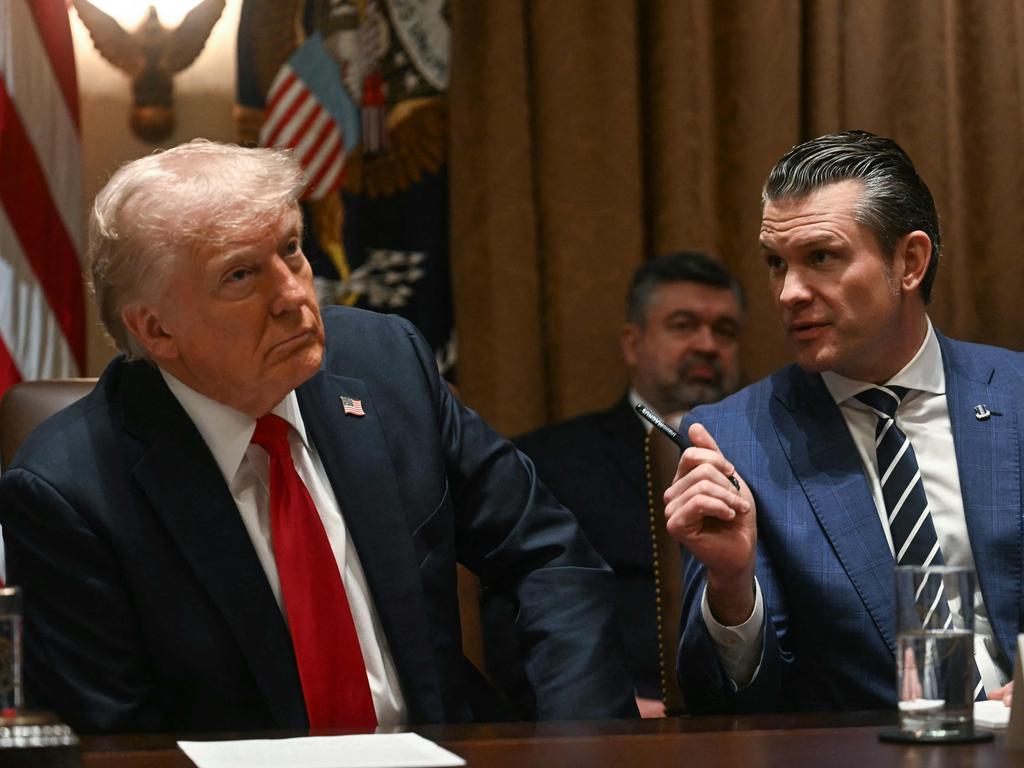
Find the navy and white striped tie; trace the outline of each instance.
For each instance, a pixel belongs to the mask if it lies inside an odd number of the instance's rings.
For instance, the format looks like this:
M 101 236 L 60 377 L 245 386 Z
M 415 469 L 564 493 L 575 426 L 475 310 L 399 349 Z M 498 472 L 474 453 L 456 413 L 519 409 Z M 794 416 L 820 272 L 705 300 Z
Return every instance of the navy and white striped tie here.
M 856 395 L 856 399 L 869 406 L 878 416 L 875 434 L 878 475 L 880 482 L 897 565 L 939 566 L 944 563 L 917 460 L 911 442 L 895 422 L 895 412 L 908 392 L 907 388 L 891 385 L 873 387 Z M 921 618 L 923 627 L 950 627 L 953 619 L 942 587 L 935 592 L 935 599 L 926 615 Z M 985 697 L 979 674 L 975 679 L 975 699 Z M 965 595 L 962 599 L 973 599 Z
M 908 391 L 905 387 L 889 386 L 874 387 L 857 394 L 856 398 L 874 410 L 878 417 L 875 434 L 878 473 L 896 560 L 898 565 L 941 565 L 943 561 L 916 457 L 912 445 L 895 421 L 895 413 Z

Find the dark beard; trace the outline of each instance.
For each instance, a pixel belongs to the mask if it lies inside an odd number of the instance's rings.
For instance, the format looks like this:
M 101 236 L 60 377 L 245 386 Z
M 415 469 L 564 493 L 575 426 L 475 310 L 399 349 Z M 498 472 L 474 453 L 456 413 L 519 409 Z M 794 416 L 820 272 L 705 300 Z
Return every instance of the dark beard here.
M 720 363 L 716 360 L 710 360 L 698 355 L 691 355 L 684 359 L 678 371 L 680 382 L 673 386 L 665 392 L 667 401 L 676 405 L 678 410 L 687 411 L 697 406 L 716 402 L 725 396 L 724 385 L 724 373 Z M 713 378 L 706 380 L 688 381 L 690 373 L 693 369 L 700 366 L 707 366 L 713 371 Z

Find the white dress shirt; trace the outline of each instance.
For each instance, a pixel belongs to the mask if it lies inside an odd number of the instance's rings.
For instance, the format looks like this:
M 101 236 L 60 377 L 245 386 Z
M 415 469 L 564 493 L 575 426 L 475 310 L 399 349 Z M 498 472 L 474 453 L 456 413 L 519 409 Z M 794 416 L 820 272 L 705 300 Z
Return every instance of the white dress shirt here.
M 358 637 L 379 726 L 401 725 L 407 721 L 406 707 L 390 650 L 370 595 L 370 591 L 354 545 L 348 534 L 341 510 L 315 447 L 309 443 L 295 394 L 291 392 L 271 412 L 290 423 L 289 440 L 293 462 L 318 511 L 340 572 Z M 262 448 L 249 443 L 256 427 L 254 419 L 193 390 L 166 372 L 160 371 L 171 391 L 192 420 L 211 452 L 237 505 L 242 519 L 278 604 L 284 614 L 280 583 L 271 541 L 268 455 Z
M 940 346 L 929 319 L 925 340 L 912 360 L 887 383 L 910 389 L 896 413 L 896 422 L 911 442 L 919 467 L 944 562 L 948 565 L 975 567 L 965 518 L 956 456 L 946 394 L 946 386 Z M 872 384 L 849 379 L 833 372 L 824 372 L 821 377 L 841 412 L 856 446 L 890 550 L 893 546 L 878 471 L 875 445 L 876 413 L 855 398 L 858 393 L 870 388 Z M 755 609 L 748 621 L 736 627 L 725 627 L 714 620 L 707 603 L 706 588 L 702 603 L 702 614 L 726 671 L 737 688 L 746 685 L 756 677 L 763 641 L 761 629 L 764 608 L 759 585 L 756 585 Z M 1009 681 L 1009 674 L 996 663 L 998 648 L 977 581 L 973 597 L 975 617 L 975 658 L 986 690 L 991 691 Z M 955 623 L 961 620 L 959 598 L 949 601 Z

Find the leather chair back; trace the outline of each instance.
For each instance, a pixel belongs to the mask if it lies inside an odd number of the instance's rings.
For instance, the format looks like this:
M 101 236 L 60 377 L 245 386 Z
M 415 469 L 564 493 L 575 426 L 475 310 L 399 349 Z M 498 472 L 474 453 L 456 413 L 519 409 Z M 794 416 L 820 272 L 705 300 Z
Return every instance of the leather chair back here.
M 679 447 L 655 428 L 650 431 L 645 446 L 645 469 L 652 538 L 659 645 L 660 681 L 666 716 L 674 716 L 686 713 L 685 702 L 677 681 L 676 658 L 680 635 L 683 586 L 683 553 L 680 546 L 667 532 L 663 496 L 664 492 L 673 481 L 681 455 Z
M 0 401 L 0 470 L 8 466 L 23 441 L 34 428 L 46 418 L 89 393 L 95 385 L 96 378 L 78 378 L 29 381 L 19 383 L 9 388 Z

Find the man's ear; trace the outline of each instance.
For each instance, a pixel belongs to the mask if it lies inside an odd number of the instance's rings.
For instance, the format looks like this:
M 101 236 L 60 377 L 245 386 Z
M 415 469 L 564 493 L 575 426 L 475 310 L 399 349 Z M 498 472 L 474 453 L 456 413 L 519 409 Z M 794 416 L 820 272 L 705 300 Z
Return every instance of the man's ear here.
M 147 351 L 151 359 L 155 362 L 176 358 L 178 354 L 176 339 L 169 334 L 161 322 L 159 317 L 153 309 L 143 303 L 135 303 L 129 305 L 122 310 L 122 320 L 128 330 Z
M 894 262 L 893 278 L 903 293 L 911 293 L 919 289 L 932 257 L 932 245 L 930 237 L 923 231 L 917 230 L 905 236 L 898 247 L 898 257 Z
M 621 345 L 623 358 L 627 365 L 631 370 L 637 365 L 637 358 L 636 349 L 642 335 L 642 329 L 634 323 L 628 322 L 624 324 L 621 333 Z

